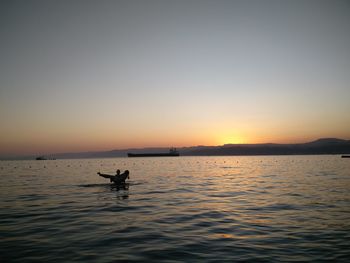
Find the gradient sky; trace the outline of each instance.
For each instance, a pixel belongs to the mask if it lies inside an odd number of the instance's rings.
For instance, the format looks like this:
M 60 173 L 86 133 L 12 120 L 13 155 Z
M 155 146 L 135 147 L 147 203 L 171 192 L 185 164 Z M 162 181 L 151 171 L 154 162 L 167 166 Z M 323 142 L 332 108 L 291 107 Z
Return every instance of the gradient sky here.
M 0 1 L 0 154 L 34 154 L 92 150 L 103 150 L 132 147 L 210 145 L 229 143 L 286 142 L 302 142 L 323 137 L 334 137 L 350 139 L 350 1 L 248 1 L 169 1 L 130 1 Z

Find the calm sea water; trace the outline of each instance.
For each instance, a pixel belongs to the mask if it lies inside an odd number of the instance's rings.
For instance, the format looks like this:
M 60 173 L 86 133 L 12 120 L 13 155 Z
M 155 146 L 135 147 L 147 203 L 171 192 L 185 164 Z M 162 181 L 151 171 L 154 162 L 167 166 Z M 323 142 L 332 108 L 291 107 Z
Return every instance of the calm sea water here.
M 293 261 L 326 261 L 349 262 L 350 258 L 350 160 L 334 156 L 271 156 L 267 157 L 218 157 L 134 158 L 34 161 L 0 161 L 0 262 L 80 262 L 84 261 L 103 262 L 151 262 L 225 262 L 248 261 L 270 262 Z M 107 180 L 98 176 L 96 172 L 114 173 L 117 168 L 122 170 L 129 169 L 131 173 L 128 188 L 120 189 L 111 186 Z

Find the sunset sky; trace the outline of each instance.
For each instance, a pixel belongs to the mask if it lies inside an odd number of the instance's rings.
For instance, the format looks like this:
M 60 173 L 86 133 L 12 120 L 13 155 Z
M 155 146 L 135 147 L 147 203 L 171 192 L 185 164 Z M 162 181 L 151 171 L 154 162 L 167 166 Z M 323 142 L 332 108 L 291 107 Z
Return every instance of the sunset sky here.
M 303 142 L 323 137 L 350 139 L 350 1 L 263 1 L 178 0 L 102 1 L 0 1 L 0 155 L 41 154 L 74 151 L 107 150 L 134 147 L 163 146 L 219 145 L 227 143 L 292 142 Z

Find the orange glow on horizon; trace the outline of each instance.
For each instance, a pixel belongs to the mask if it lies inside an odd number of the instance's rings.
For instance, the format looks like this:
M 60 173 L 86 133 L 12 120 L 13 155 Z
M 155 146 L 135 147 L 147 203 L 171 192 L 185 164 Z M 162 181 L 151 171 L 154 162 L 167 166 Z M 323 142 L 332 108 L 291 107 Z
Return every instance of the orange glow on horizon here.
M 164 148 L 175 147 L 179 148 L 202 145 L 207 146 L 218 146 L 226 144 L 247 144 L 270 143 L 303 143 L 315 140 L 320 138 L 333 137 L 344 139 L 349 139 L 346 133 L 342 133 L 331 135 L 331 133 L 317 134 L 310 133 L 302 137 L 297 134 L 293 136 L 292 132 L 285 134 L 278 134 L 278 129 L 265 129 L 254 127 L 242 129 L 211 124 L 211 127 L 204 125 L 196 127 L 180 129 L 148 130 L 124 130 L 99 128 L 87 130 L 86 128 L 86 133 L 81 133 L 79 129 L 69 130 L 60 130 L 56 129 L 55 132 L 40 132 L 27 133 L 26 136 L 20 136 L 15 132 L 7 134 L 7 139 L 0 143 L 1 154 L 20 155 L 52 154 L 70 152 L 106 151 L 133 148 L 164 147 Z M 211 128 L 215 125 L 215 129 Z

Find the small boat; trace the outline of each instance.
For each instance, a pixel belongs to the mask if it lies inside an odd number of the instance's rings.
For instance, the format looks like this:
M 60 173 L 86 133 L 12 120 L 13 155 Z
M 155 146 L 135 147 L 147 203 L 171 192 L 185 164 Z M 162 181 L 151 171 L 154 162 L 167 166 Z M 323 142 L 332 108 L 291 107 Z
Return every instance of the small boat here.
M 350 158 L 350 155 L 342 155 L 341 158 Z
M 128 153 L 128 157 L 170 157 L 179 156 L 179 152 L 175 149 L 177 148 L 171 148 L 168 153 Z

